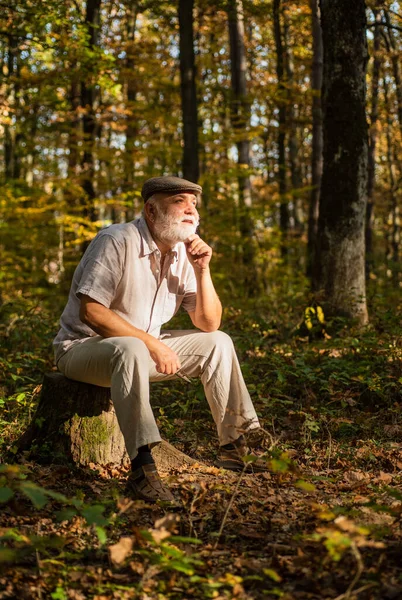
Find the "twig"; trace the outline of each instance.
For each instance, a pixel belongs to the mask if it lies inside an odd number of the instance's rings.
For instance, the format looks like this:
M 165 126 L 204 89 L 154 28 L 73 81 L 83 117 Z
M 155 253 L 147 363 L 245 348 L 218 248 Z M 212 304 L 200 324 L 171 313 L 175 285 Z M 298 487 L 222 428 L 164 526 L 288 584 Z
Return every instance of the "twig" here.
M 358 594 L 364 591 L 377 585 L 376 583 L 369 583 L 359 588 L 354 591 L 354 594 Z M 338 596 L 334 599 L 332 600 L 347 600 L 347 596 L 345 595 L 349 592 L 346 592 Z
M 229 512 L 233 504 L 233 502 L 238 490 L 242 479 L 244 475 L 248 465 L 246 462 L 241 472 L 234 490 L 231 498 L 229 502 L 222 521 L 214 547 L 214 550 L 216 550 L 221 536 L 228 517 Z
M 329 472 L 330 468 L 330 463 L 332 451 L 332 436 L 329 428 L 327 423 L 325 421 L 325 425 L 328 433 L 329 438 L 328 453 L 327 472 Z
M 335 600 L 350 600 L 351 594 L 355 585 L 360 578 L 364 570 L 364 566 L 361 555 L 354 541 L 350 547 L 357 562 L 357 570 L 355 575 L 353 579 L 345 593 L 337 597 Z M 355 594 L 362 590 L 355 590 Z M 367 587 L 366 585 L 362 587 Z
M 38 549 L 35 550 L 36 559 L 38 570 L 39 578 L 42 578 L 42 574 L 40 561 L 40 557 Z M 42 595 L 40 586 L 40 582 L 37 591 L 39 600 L 43 599 L 42 598 Z M 37 528 L 37 534 L 39 537 L 40 533 L 40 524 L 38 521 Z
M 188 514 L 190 523 L 189 536 L 191 538 L 194 532 L 195 537 L 198 538 L 198 536 L 193 524 L 193 520 L 191 516 L 194 505 L 199 496 L 199 492 L 197 491 L 192 500 L 190 507 L 190 509 Z

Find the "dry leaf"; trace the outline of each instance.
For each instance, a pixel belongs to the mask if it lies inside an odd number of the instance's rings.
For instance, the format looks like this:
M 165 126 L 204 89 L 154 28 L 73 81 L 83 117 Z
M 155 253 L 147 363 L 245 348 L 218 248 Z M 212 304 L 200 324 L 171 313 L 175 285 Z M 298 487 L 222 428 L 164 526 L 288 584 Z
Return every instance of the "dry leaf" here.
M 367 475 L 364 473 L 360 471 L 349 471 L 344 474 L 344 478 L 347 482 L 352 483 L 363 481 L 367 479 Z
M 393 477 L 391 474 L 380 471 L 380 475 L 375 480 L 383 483 L 388 484 L 392 482 Z
M 171 532 L 165 529 L 161 529 L 155 530 L 157 529 L 151 529 L 150 532 L 154 541 L 158 543 L 171 536 Z
M 113 564 L 120 565 L 131 552 L 133 547 L 133 538 L 125 536 L 121 538 L 116 544 L 109 546 L 109 552 L 110 558 Z
M 163 529 L 171 531 L 176 530 L 177 526 L 180 521 L 180 516 L 173 513 L 169 513 L 162 518 L 155 521 L 154 525 L 154 529 L 158 530 Z

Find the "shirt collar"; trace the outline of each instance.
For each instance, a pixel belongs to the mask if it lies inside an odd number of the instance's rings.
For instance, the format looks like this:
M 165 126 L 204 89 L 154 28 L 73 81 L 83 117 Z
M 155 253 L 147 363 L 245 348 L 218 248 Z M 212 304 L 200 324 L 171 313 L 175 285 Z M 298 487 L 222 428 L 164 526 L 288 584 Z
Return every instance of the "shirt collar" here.
M 145 218 L 142 216 L 138 219 L 137 226 L 139 231 L 141 235 L 141 257 L 152 254 L 159 251 L 158 247 L 151 234 L 147 225 Z M 177 245 L 166 254 L 172 258 L 177 259 L 178 254 L 176 249 Z

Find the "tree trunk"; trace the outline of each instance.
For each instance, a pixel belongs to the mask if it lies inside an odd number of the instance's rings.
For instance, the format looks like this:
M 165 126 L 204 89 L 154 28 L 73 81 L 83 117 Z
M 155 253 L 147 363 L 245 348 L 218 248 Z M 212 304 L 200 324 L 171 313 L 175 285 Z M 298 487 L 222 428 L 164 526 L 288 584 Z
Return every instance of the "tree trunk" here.
M 386 135 L 387 144 L 386 149 L 387 163 L 389 178 L 389 183 L 390 187 L 389 191 L 390 205 L 389 203 L 388 236 L 388 244 L 387 259 L 390 263 L 392 276 L 392 280 L 394 287 L 399 287 L 399 253 L 400 231 L 400 222 L 397 192 L 398 185 L 395 170 L 395 164 L 393 157 L 391 133 L 392 127 L 392 121 L 388 89 L 388 83 L 385 76 L 383 82 L 385 107 L 387 116 Z
M 321 187 L 319 225 L 313 284 L 315 290 L 323 290 L 328 314 L 340 316 L 353 317 L 362 325 L 368 321 L 365 284 L 365 249 L 364 232 L 367 186 L 367 124 L 365 114 L 365 80 L 367 57 L 365 2 L 361 0 L 321 0 L 321 11 L 324 53 L 323 98 L 324 165 Z
M 194 0 L 179 0 L 178 14 L 179 18 L 180 46 L 181 101 L 182 105 L 183 131 L 183 156 L 182 161 L 183 177 L 190 181 L 197 182 L 199 178 L 199 158 L 198 135 L 198 119 L 196 87 L 196 74 L 194 48 L 193 25 L 193 16 Z
M 292 215 L 294 228 L 297 233 L 301 234 L 303 230 L 303 214 L 302 201 L 300 195 L 300 191 L 303 185 L 302 174 L 300 164 L 300 147 L 297 123 L 296 99 L 294 96 L 295 85 L 294 78 L 294 65 L 291 44 L 289 40 L 289 26 L 285 11 L 284 10 L 283 42 L 286 61 L 287 97 L 288 110 L 287 111 L 287 119 L 289 132 L 288 151 L 292 198 L 290 214 Z
M 389 13 L 385 8 L 384 12 L 388 30 L 388 33 L 391 50 L 391 60 L 393 72 L 395 83 L 395 87 L 397 102 L 398 118 L 400 131 L 402 136 L 402 82 L 400 70 L 400 64 L 401 56 L 399 51 L 396 45 L 391 22 L 390 19 Z
M 307 275 L 311 278 L 314 261 L 314 254 L 318 229 L 319 207 L 320 192 L 323 164 L 323 127 L 322 118 L 321 95 L 323 72 L 323 46 L 321 24 L 320 19 L 319 0 L 310 0 L 310 4 L 312 12 L 313 54 L 313 58 L 312 73 L 311 77 L 313 98 L 312 103 L 312 116 L 313 120 L 312 133 L 311 187 L 312 186 L 309 209 L 308 232 L 307 261 Z
M 247 96 L 247 66 L 245 53 L 243 9 L 241 0 L 229 0 L 228 5 L 228 15 L 230 50 L 231 74 L 231 85 L 232 91 L 231 114 L 232 125 L 238 139 L 236 144 L 238 153 L 238 159 L 239 171 L 246 170 L 247 174 L 238 176 L 239 188 L 240 206 L 251 207 L 250 180 L 248 172 L 250 164 L 250 155 L 249 142 L 247 134 L 247 129 L 249 122 L 250 114 L 249 104 Z
M 80 83 L 74 75 L 70 89 L 70 100 L 72 115 L 72 119 L 69 130 L 68 146 L 69 150 L 68 161 L 68 177 L 74 177 L 77 173 L 77 168 L 80 162 L 79 157 L 80 122 L 79 112 L 80 102 Z
M 30 425 L 18 442 L 18 453 L 27 452 L 30 459 L 45 463 L 87 465 L 94 464 L 105 465 L 112 464 L 118 466 L 129 465 L 129 459 L 125 449 L 123 436 L 120 430 L 110 396 L 110 389 L 70 380 L 59 373 L 45 374 L 40 399 L 37 410 Z M 158 468 L 165 471 L 193 464 L 195 460 L 179 451 L 165 441 L 151 450 Z
M 97 129 L 96 124 L 96 117 L 95 113 L 98 94 L 96 87 L 95 75 L 93 71 L 93 61 L 89 60 L 87 64 L 87 69 L 84 70 L 85 77 L 81 80 L 81 105 L 84 110 L 83 119 L 83 126 L 84 148 L 81 166 L 82 168 L 82 186 L 86 195 L 86 205 L 83 212 L 85 217 L 89 217 L 91 221 L 95 221 L 96 217 L 94 201 L 96 195 L 94 186 L 95 170 L 94 149 Z M 100 12 L 101 0 L 87 0 L 85 22 L 89 35 L 88 47 L 92 50 L 98 45 L 100 21 Z
M 6 123 L 4 129 L 4 150 L 5 172 L 5 180 L 16 179 L 19 177 L 19 163 L 16 124 Z M 6 78 L 7 90 L 7 99 L 11 109 L 15 111 L 17 106 L 15 74 L 17 62 L 18 45 L 17 40 L 14 36 L 10 35 L 7 51 L 7 74 Z
M 124 161 L 125 169 L 125 174 L 124 189 L 132 192 L 134 183 L 134 168 L 135 162 L 134 158 L 135 148 L 135 143 L 138 131 L 137 121 L 135 117 L 135 107 L 137 96 L 137 85 L 135 69 L 135 35 L 137 19 L 138 3 L 133 1 L 126 6 L 127 18 L 127 29 L 126 56 L 123 73 L 122 71 L 126 96 L 126 107 L 128 111 L 125 146 L 125 157 Z
M 280 199 L 280 227 L 283 237 L 283 241 L 281 249 L 283 256 L 287 253 L 285 241 L 289 226 L 289 211 L 288 204 L 286 200 L 287 187 L 286 176 L 286 122 L 287 118 L 286 111 L 286 94 L 284 60 L 284 52 L 280 16 L 281 0 L 273 0 L 273 17 L 274 33 L 276 53 L 276 70 L 278 85 L 278 135 L 277 139 L 278 151 L 278 183 Z
M 242 239 L 242 255 L 243 263 L 246 267 L 245 285 L 247 293 L 252 293 L 256 291 L 257 275 L 255 268 L 254 225 L 250 212 L 251 202 L 251 188 L 249 172 L 250 164 L 250 144 L 247 131 L 250 117 L 250 108 L 247 93 L 247 66 L 244 39 L 244 27 L 243 8 L 241 0 L 228 0 L 228 18 L 230 49 L 232 99 L 231 106 L 231 121 L 237 139 L 238 165 L 239 173 L 238 177 L 239 205 L 238 215 L 239 221 L 239 227 Z
M 365 227 L 366 259 L 366 279 L 369 278 L 372 262 L 373 249 L 372 232 L 373 221 L 375 172 L 376 150 L 377 136 L 378 106 L 379 86 L 380 68 L 381 62 L 379 53 L 380 51 L 380 40 L 381 32 L 380 30 L 381 14 L 379 10 L 374 10 L 375 24 L 373 46 L 373 61 L 371 87 L 371 108 L 368 151 L 368 169 L 367 192 L 367 203 Z

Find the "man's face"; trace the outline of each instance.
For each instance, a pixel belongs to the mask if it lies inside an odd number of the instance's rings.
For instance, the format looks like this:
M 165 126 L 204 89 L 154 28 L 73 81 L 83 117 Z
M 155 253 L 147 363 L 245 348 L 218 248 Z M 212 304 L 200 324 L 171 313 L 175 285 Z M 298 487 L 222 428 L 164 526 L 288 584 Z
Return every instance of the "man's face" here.
M 154 210 L 154 214 L 153 227 L 155 235 L 162 241 L 171 244 L 175 244 L 181 241 L 186 241 L 190 235 L 194 234 L 199 224 L 199 215 L 196 207 L 197 203 L 197 197 L 192 193 L 181 193 L 173 195 L 164 194 L 153 204 Z

